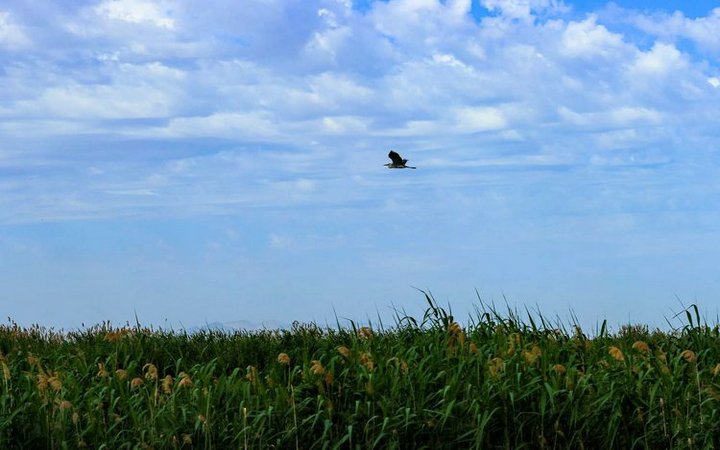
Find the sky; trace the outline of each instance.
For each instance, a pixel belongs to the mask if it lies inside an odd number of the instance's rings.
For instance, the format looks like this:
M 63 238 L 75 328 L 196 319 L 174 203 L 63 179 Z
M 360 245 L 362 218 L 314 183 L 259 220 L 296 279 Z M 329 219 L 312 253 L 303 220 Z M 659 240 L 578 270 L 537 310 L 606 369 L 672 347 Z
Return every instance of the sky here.
M 642 323 L 661 327 L 685 305 L 697 304 L 711 322 L 718 314 L 720 235 L 720 6 L 716 1 L 584 0 L 214 0 L 203 2 L 132 0 L 75 1 L 17 0 L 0 4 L 0 300 L 3 314 L 16 323 L 70 329 L 107 321 L 179 328 L 215 323 L 286 324 L 294 322 L 391 321 L 396 309 L 418 317 L 427 305 L 419 289 L 428 290 L 461 319 L 473 314 L 479 300 L 567 321 L 574 313 L 582 325 Z M 389 149 L 399 151 L 418 170 L 387 170 Z

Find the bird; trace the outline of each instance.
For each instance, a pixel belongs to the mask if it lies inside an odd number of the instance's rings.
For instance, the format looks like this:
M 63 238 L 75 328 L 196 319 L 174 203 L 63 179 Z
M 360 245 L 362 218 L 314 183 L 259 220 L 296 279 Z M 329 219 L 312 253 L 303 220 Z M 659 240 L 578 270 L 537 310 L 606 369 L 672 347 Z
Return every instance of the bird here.
M 392 162 L 384 165 L 391 169 L 400 169 L 404 168 L 415 169 L 417 168 L 413 166 L 407 166 L 406 164 L 408 160 L 401 157 L 398 153 L 391 149 L 388 155 Z

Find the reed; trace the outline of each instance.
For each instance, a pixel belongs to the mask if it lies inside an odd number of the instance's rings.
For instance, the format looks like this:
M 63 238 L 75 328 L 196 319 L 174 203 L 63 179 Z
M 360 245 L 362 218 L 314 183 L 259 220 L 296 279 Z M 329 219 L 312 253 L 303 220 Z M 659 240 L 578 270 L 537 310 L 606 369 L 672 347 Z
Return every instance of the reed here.
M 296 324 L 289 330 L 226 333 L 208 330 L 192 334 L 132 326 L 114 327 L 107 323 L 83 331 L 61 332 L 38 327 L 22 328 L 12 323 L 0 327 L 0 448 L 169 448 L 297 449 L 370 448 L 541 448 L 566 449 L 627 448 L 720 448 L 720 328 L 702 323 L 696 307 L 687 310 L 687 325 L 669 332 L 648 331 L 647 327 L 623 327 L 617 334 L 608 333 L 606 323 L 591 337 L 575 325 L 568 328 L 535 314 L 523 320 L 514 310 L 503 314 L 482 303 L 468 326 L 463 326 L 429 294 L 423 293 L 429 306 L 421 319 L 398 314 L 394 327 L 340 327 L 332 329 Z

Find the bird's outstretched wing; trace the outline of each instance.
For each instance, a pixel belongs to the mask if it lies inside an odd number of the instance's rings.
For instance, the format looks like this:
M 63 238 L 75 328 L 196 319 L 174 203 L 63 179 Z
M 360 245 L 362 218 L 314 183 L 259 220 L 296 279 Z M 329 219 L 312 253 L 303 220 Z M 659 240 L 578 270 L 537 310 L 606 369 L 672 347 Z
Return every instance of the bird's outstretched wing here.
M 388 156 L 392 161 L 393 164 L 399 165 L 403 165 L 405 161 L 403 161 L 403 160 L 399 154 L 393 150 L 391 150 L 388 154 Z

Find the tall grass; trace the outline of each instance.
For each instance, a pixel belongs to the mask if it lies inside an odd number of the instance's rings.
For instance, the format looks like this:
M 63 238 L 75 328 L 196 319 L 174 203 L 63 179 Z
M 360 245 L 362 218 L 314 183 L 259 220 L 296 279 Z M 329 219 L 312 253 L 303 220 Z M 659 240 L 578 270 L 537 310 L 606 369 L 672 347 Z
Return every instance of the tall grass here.
M 64 333 L 37 327 L 23 328 L 11 323 L 0 328 L 0 448 L 223 448 L 246 449 L 275 448 L 300 449 L 435 448 L 586 448 L 720 448 L 720 330 L 702 323 L 696 308 L 687 311 L 688 324 L 672 333 L 650 332 L 645 326 L 626 327 L 616 334 L 608 333 L 604 323 L 591 338 L 578 327 L 551 323 L 537 313 L 523 320 L 513 310 L 503 315 L 483 305 L 465 329 L 427 293 L 428 309 L 421 319 L 399 314 L 392 328 L 348 326 L 330 330 L 313 325 L 296 325 L 290 330 L 228 333 L 207 331 L 191 334 L 102 324 L 88 330 Z

